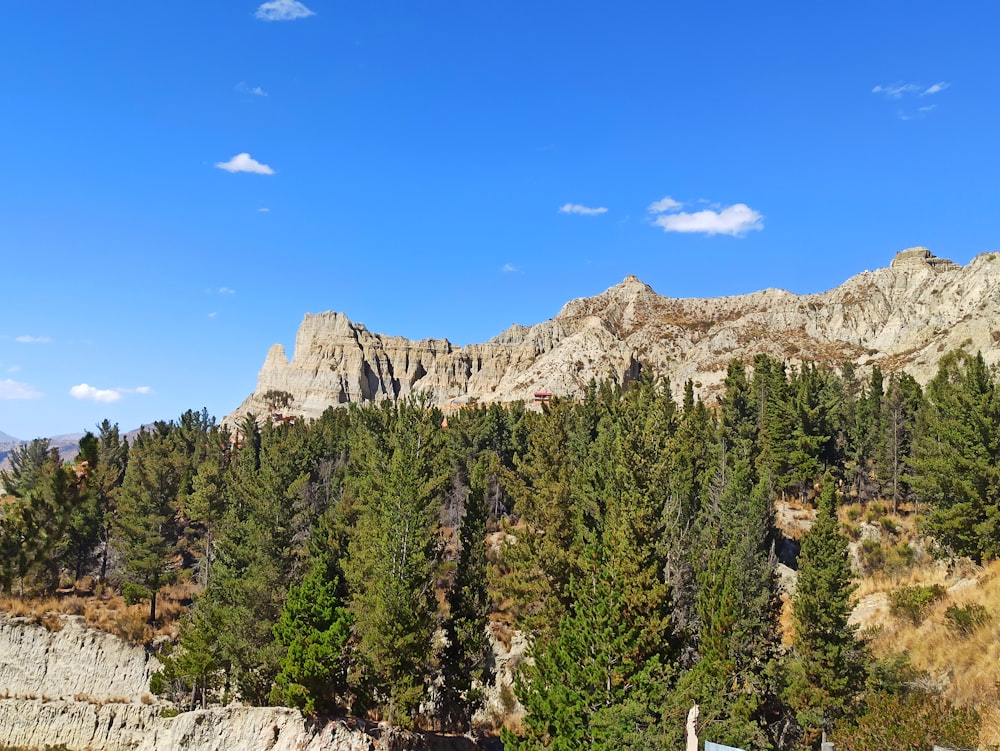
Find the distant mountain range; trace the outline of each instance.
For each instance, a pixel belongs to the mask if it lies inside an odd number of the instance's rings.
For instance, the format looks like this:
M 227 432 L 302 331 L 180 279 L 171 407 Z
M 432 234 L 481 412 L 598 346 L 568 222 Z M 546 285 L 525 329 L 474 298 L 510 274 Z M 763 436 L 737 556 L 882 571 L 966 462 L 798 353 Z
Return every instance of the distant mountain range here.
M 899 252 L 888 268 L 866 271 L 825 293 L 803 295 L 772 289 L 736 296 L 705 299 L 674 299 L 661 296 L 633 275 L 598 296 L 569 301 L 553 319 L 531 326 L 516 325 L 483 344 L 457 347 L 445 339 L 414 340 L 374 333 L 340 313 L 307 314 L 298 331 L 291 361 L 280 344 L 272 345 L 260 372 L 256 389 L 226 420 L 231 422 L 248 413 L 260 415 L 272 412 L 316 418 L 329 406 L 353 402 L 395 400 L 422 391 L 442 406 L 485 402 L 544 399 L 547 394 L 580 395 L 591 379 L 626 382 L 645 370 L 669 377 L 678 396 L 689 378 L 700 398 L 711 402 L 720 392 L 728 364 L 734 357 L 749 361 L 760 352 L 794 363 L 808 361 L 838 366 L 848 360 L 865 372 L 875 363 L 887 372 L 905 369 L 923 384 L 933 375 L 942 352 L 962 347 L 982 353 L 990 364 L 1000 361 L 1000 253 L 983 253 L 963 268 L 919 246 Z
M 74 433 L 55 436 L 49 438 L 50 448 L 58 448 L 62 460 L 69 461 L 75 458 L 79 452 L 79 440 L 83 437 L 84 433 Z M 13 439 L 5 434 L 0 434 L 0 470 L 8 468 L 9 464 L 8 458 L 14 448 L 28 442 Z

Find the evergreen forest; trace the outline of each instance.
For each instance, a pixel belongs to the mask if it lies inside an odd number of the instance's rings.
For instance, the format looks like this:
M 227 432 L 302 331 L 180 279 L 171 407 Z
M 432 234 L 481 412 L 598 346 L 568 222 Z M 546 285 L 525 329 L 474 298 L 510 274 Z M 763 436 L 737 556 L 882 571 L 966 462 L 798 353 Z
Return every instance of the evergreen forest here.
M 849 623 L 855 576 L 838 510 L 846 503 L 879 504 L 916 517 L 939 557 L 985 563 L 1000 556 L 1000 377 L 978 356 L 959 351 L 943 356 L 937 374 L 923 389 L 907 374 L 782 362 L 765 355 L 729 364 L 722 393 L 706 405 L 689 381 L 676 401 L 670 384 L 648 375 L 628 384 L 592 383 L 582 399 L 556 398 L 542 405 L 473 405 L 444 413 L 425 398 L 332 409 L 311 423 L 248 415 L 234 426 L 221 426 L 202 409 L 147 427 L 130 443 L 107 420 L 85 436 L 72 463 L 40 439 L 17 448 L 0 479 L 0 589 L 14 598 L 52 595 L 86 577 L 143 605 L 149 623 L 157 623 L 164 588 L 186 582 L 193 593 L 176 638 L 156 645 L 163 667 L 152 688 L 184 709 L 231 702 L 294 707 L 312 717 L 351 717 L 405 729 L 498 737 L 506 749 L 682 749 L 688 708 L 698 704 L 701 738 L 745 749 L 817 749 L 824 734 L 841 749 L 971 747 L 978 744 L 980 719 L 974 708 L 953 706 L 900 655 L 874 658 L 864 633 Z M 815 510 L 815 521 L 798 546 L 779 534 L 774 514 L 777 499 Z M 497 686 L 497 655 L 517 642 L 528 645 L 511 682 Z M 798 571 L 794 591 L 783 593 L 777 573 L 780 558 Z

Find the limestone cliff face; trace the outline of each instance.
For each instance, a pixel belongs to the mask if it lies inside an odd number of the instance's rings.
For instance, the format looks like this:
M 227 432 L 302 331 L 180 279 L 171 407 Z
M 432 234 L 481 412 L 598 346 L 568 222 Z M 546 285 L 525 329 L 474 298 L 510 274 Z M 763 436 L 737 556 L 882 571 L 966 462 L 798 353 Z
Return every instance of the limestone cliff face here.
M 163 716 L 164 706 L 149 695 L 149 678 L 160 665 L 143 647 L 129 644 L 111 635 L 86 627 L 79 617 L 60 617 L 58 630 L 51 631 L 22 618 L 9 618 L 0 614 L 0 746 L 19 748 L 64 747 L 73 751 L 326 751 L 388 751 L 406 748 L 415 751 L 472 751 L 476 746 L 465 739 L 425 738 L 356 727 L 343 722 L 316 723 L 306 720 L 298 711 L 283 708 L 229 706 Z
M 54 632 L 25 620 L 0 617 L 0 696 L 46 700 L 79 700 L 94 703 L 115 703 L 140 702 L 145 694 L 148 701 L 150 676 L 161 666 L 145 649 L 126 643 L 114 636 L 84 626 L 81 617 L 63 617 L 61 629 Z
M 711 399 L 721 386 L 729 360 L 765 353 L 794 362 L 811 361 L 838 365 L 846 359 L 864 368 L 878 363 L 886 372 L 906 368 L 921 383 L 931 378 L 941 353 L 962 346 L 983 352 L 990 364 L 1000 359 L 1000 312 L 1000 253 L 983 254 L 964 267 L 933 256 L 925 247 L 899 252 L 890 267 L 861 273 L 833 290 L 807 296 L 771 289 L 745 295 L 708 299 L 673 299 L 660 296 L 632 275 L 598 296 L 569 301 L 554 319 L 532 326 L 514 326 L 485 343 L 458 348 L 444 339 L 411 340 L 373 333 L 339 313 L 308 314 L 298 332 L 293 360 L 289 361 L 281 345 L 273 345 L 260 372 L 257 388 L 227 419 L 232 420 L 249 412 L 261 415 L 270 412 L 267 392 L 287 392 L 294 399 L 282 412 L 315 419 L 331 404 L 399 399 L 419 390 L 440 404 L 530 399 L 537 390 L 578 396 L 592 378 L 628 381 L 645 368 L 669 377 L 678 390 L 690 378 L 703 398 Z

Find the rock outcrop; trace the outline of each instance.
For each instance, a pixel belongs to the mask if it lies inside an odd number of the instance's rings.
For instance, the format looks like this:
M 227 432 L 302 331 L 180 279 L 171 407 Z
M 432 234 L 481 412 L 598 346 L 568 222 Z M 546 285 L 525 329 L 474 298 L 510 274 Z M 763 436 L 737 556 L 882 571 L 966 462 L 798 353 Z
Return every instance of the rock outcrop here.
M 59 620 L 61 627 L 58 631 L 51 631 L 22 618 L 0 618 L 0 696 L 45 700 L 84 701 L 92 703 L 125 703 L 149 701 L 149 683 L 152 673 L 160 668 L 160 663 L 143 648 L 129 644 L 114 636 L 85 626 L 81 617 L 65 616 Z
M 160 665 L 143 647 L 129 644 L 114 636 L 85 626 L 80 617 L 64 616 L 54 619 L 57 630 L 48 630 L 24 618 L 10 618 L 0 615 L 0 746 L 14 748 L 64 748 L 74 751 L 361 751 L 387 751 L 406 748 L 415 751 L 469 751 L 477 747 L 466 738 L 411 737 L 338 721 L 323 723 L 310 722 L 294 709 L 232 706 L 180 713 L 156 700 L 149 692 L 149 678 Z
M 720 388 L 729 360 L 764 353 L 793 362 L 810 361 L 837 365 L 849 360 L 863 369 L 877 363 L 887 372 L 905 368 L 921 383 L 932 377 L 941 352 L 960 347 L 983 352 L 990 364 L 1000 359 L 1000 308 L 1000 253 L 982 254 L 964 267 L 934 256 L 925 247 L 901 250 L 889 267 L 862 273 L 823 294 L 799 295 L 776 289 L 713 299 L 673 299 L 660 296 L 633 275 L 598 296 L 569 301 L 553 319 L 533 326 L 514 326 L 485 343 L 458 348 L 445 339 L 412 340 L 373 333 L 339 313 L 307 314 L 298 332 L 291 362 L 280 345 L 273 345 L 260 372 L 257 388 L 227 419 L 232 421 L 250 412 L 260 415 L 276 412 L 315 419 L 329 406 L 353 402 L 396 400 L 416 392 L 426 392 L 439 405 L 531 399 L 537 390 L 567 395 L 580 395 L 592 378 L 628 382 L 646 368 L 670 378 L 676 390 L 691 378 L 700 396 L 710 401 Z M 275 409 L 274 395 L 290 395 L 291 404 Z

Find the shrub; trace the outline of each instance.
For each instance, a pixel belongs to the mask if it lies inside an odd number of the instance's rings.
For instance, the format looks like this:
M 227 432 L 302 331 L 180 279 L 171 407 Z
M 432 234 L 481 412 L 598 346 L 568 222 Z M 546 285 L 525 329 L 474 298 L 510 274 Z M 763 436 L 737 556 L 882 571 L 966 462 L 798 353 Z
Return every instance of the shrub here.
M 913 749 L 929 749 L 935 746 L 945 746 L 951 748 L 972 748 L 978 745 L 981 719 L 975 710 L 955 707 L 941 697 L 921 692 L 898 695 L 882 693 L 869 697 L 865 713 L 859 718 L 840 721 L 831 736 L 837 751 L 909 751 Z
M 870 538 L 861 542 L 859 552 L 859 560 L 862 571 L 865 575 L 870 575 L 883 569 L 886 563 L 885 554 L 880 542 Z
M 962 635 L 969 636 L 979 628 L 987 623 L 989 619 L 989 612 L 984 606 L 978 603 L 971 603 L 963 607 L 952 605 L 946 609 L 945 614 L 949 628 Z
M 903 542 L 891 548 L 885 556 L 885 569 L 887 574 L 894 575 L 901 575 L 910 569 L 914 565 L 916 556 L 914 550 L 907 543 Z
M 935 601 L 939 599 L 944 595 L 945 591 L 939 584 L 927 586 L 910 586 L 901 588 L 890 593 L 890 612 L 895 616 L 909 621 L 914 625 L 919 625 L 922 621 L 927 608 Z
M 135 605 L 144 600 L 148 600 L 151 596 L 151 592 L 146 588 L 140 585 L 129 582 L 125 582 L 122 587 L 122 595 L 126 604 L 130 606 Z

